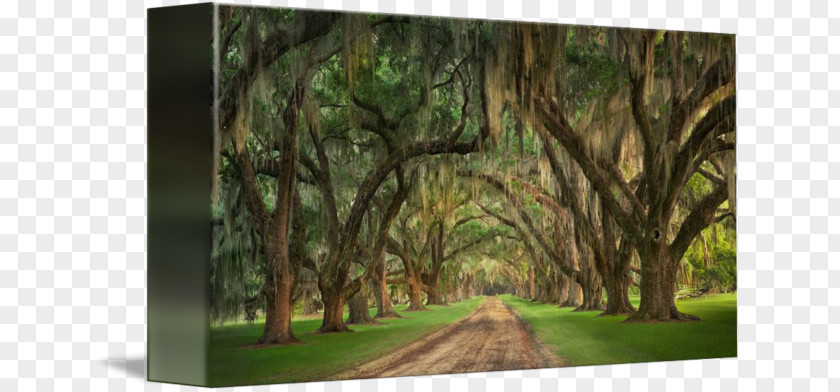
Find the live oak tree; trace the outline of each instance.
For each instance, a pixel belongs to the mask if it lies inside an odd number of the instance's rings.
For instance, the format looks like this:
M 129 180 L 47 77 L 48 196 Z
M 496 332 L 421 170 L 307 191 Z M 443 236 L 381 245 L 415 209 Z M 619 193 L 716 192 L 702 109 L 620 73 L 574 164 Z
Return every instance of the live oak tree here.
M 397 237 L 389 238 L 388 249 L 402 260 L 405 273 L 405 280 L 409 287 L 411 305 L 408 310 L 422 310 L 426 308 L 420 302 L 421 291 L 426 294 L 426 305 L 442 305 L 446 303 L 446 287 L 440 287 L 447 274 L 457 275 L 458 269 L 452 267 L 458 264 L 459 259 L 466 254 L 477 250 L 503 233 L 497 228 L 490 227 L 481 221 L 488 215 L 482 213 L 470 203 L 465 192 L 457 186 L 457 175 L 451 166 L 445 164 L 433 168 L 434 173 L 427 176 L 430 181 L 439 188 L 416 192 L 415 202 L 424 206 L 415 210 L 408 210 L 400 224 Z M 421 184 L 417 188 L 424 189 L 431 186 Z
M 409 312 L 475 295 L 508 292 L 579 309 L 630 315 L 631 321 L 664 321 L 692 319 L 676 310 L 674 294 L 679 284 L 726 290 L 734 287 L 734 132 L 735 128 L 734 45 L 730 36 L 671 32 L 332 13 L 220 7 L 219 55 L 220 85 L 213 206 L 214 252 L 211 269 L 214 320 L 237 316 L 243 307 L 264 306 L 266 322 L 259 344 L 296 343 L 290 324 L 296 299 L 309 314 L 324 305 L 320 332 L 348 331 L 343 313 L 349 303 L 352 322 L 369 322 L 369 298 L 376 300 L 378 318 L 397 317 L 390 294 L 409 302 Z M 634 283 L 641 287 L 640 309 L 631 306 L 628 292 Z
M 219 127 L 224 137 L 232 146 L 233 163 L 237 166 L 244 202 L 256 233 L 260 239 L 264 263 L 265 281 L 262 291 L 266 302 L 266 318 L 264 332 L 257 344 L 285 344 L 297 341 L 291 329 L 291 310 L 293 290 L 302 261 L 291 253 L 289 239 L 295 190 L 295 161 L 298 130 L 298 113 L 308 82 L 307 73 L 317 60 L 309 55 L 293 69 L 286 64 L 277 64 L 279 60 L 327 34 L 338 16 L 334 14 L 299 12 L 292 15 L 282 11 L 245 9 L 239 12 L 229 11 L 231 16 L 221 27 L 223 38 L 220 42 L 221 66 L 225 75 L 218 105 Z M 268 208 L 258 181 L 251 150 L 246 138 L 261 118 L 259 105 L 272 106 L 282 115 L 272 118 L 278 122 L 264 128 L 273 128 L 270 136 L 280 145 L 273 195 L 274 203 L 273 208 Z M 272 80 L 285 69 L 286 76 L 282 82 L 287 88 L 270 97 L 257 97 L 266 91 L 255 86 L 266 78 Z M 236 34 L 241 38 L 236 59 L 230 64 L 226 61 L 231 41 Z M 263 149 L 262 154 L 270 153 Z
M 526 98 L 539 117 L 535 125 L 563 147 L 579 166 L 602 200 L 603 206 L 633 245 L 641 260 L 641 300 L 639 311 L 628 320 L 637 321 L 665 321 L 694 319 L 676 310 L 674 299 L 676 270 L 687 248 L 701 230 L 715 221 L 718 207 L 729 198 L 733 207 L 734 172 L 732 153 L 734 149 L 733 135 L 735 122 L 734 71 L 734 44 L 731 36 L 709 35 L 687 35 L 683 33 L 633 30 L 617 30 L 607 38 L 614 49 L 628 80 L 630 95 L 629 111 L 633 118 L 641 150 L 640 179 L 635 191 L 614 161 L 594 157 L 586 151 L 583 136 L 577 132 L 564 107 L 553 95 L 550 86 Z M 726 166 L 715 166 L 717 173 L 705 172 L 718 185 L 691 208 L 691 212 L 674 227 L 675 211 L 687 181 L 702 165 L 717 158 L 731 162 Z M 686 56 L 685 47 L 700 48 L 693 56 Z
M 332 166 L 317 135 L 312 137 L 319 162 L 310 164 L 303 161 L 318 183 L 329 216 L 326 260 L 319 273 L 319 286 L 325 309 L 321 332 L 347 331 L 343 318 L 343 306 L 358 290 L 372 268 L 366 268 L 364 274 L 349 282 L 349 268 L 356 254 L 357 240 L 364 218 L 379 187 L 393 171 L 409 160 L 426 155 L 453 154 L 467 154 L 478 149 L 487 130 L 480 129 L 471 141 L 458 141 L 464 132 L 473 109 L 470 104 L 474 88 L 480 88 L 484 83 L 473 85 L 472 80 L 482 74 L 472 75 L 471 67 L 463 65 L 467 54 L 453 48 L 445 36 L 446 32 L 435 28 L 439 22 L 421 20 L 405 28 L 412 30 L 422 58 L 418 59 L 409 54 L 406 58 L 426 64 L 419 70 L 423 77 L 415 79 L 409 77 L 396 80 L 399 89 L 419 90 L 416 100 L 403 107 L 397 107 L 395 113 L 384 110 L 380 102 L 365 95 L 362 82 L 370 91 L 377 86 L 395 88 L 376 75 L 369 75 L 378 67 L 388 68 L 391 63 L 377 63 L 375 58 L 364 62 L 363 54 L 378 49 L 367 47 L 371 42 L 364 43 L 366 35 L 372 34 L 366 17 L 357 15 L 343 26 L 347 29 L 359 29 L 359 37 L 345 44 L 344 62 L 348 86 L 346 106 L 351 108 L 351 112 L 344 111 L 345 119 L 349 116 L 359 122 L 359 129 L 381 139 L 384 150 L 372 166 L 363 172 L 345 219 L 341 223 L 338 217 L 335 198 L 331 190 L 330 170 Z M 450 99 L 460 99 L 460 111 L 453 113 L 447 111 L 436 113 L 430 109 L 439 88 L 444 91 L 441 95 Z M 315 120 L 319 115 L 316 104 L 309 117 L 310 129 L 316 129 Z M 433 129 L 440 137 L 426 136 L 429 132 L 423 129 Z M 385 30 L 380 37 L 398 33 Z M 379 38 L 376 42 L 386 45 L 389 40 Z M 421 62 L 426 58 L 435 57 L 435 62 Z M 399 50 L 385 47 L 379 50 Z M 398 137 L 407 133 L 408 137 Z

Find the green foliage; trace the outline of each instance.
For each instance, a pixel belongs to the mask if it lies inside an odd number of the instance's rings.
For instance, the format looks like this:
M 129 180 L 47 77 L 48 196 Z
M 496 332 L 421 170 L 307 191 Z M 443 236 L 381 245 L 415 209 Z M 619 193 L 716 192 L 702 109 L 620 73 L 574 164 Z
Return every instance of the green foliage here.
M 698 289 L 711 292 L 729 292 L 737 289 L 737 266 L 736 261 L 737 255 L 734 237 L 734 229 L 720 224 L 716 224 L 705 229 L 686 253 L 684 258 L 686 264 L 682 274 L 689 274 L 688 278 L 691 289 Z
M 719 243 L 714 245 L 710 252 L 712 264 L 707 266 L 704 261 L 702 253 L 695 251 L 686 252 L 686 259 L 693 269 L 695 277 L 697 277 L 700 283 L 698 287 L 705 290 L 724 291 L 728 292 L 736 289 L 737 278 L 736 252 L 729 244 Z
M 566 95 L 574 107 L 581 108 L 595 98 L 599 96 L 614 94 L 622 84 L 626 82 L 623 75 L 619 74 L 620 69 L 610 56 L 609 52 L 603 50 L 603 43 L 596 39 L 592 39 L 581 42 L 581 40 L 571 39 L 566 46 L 565 60 L 570 70 Z
M 560 190 L 545 160 L 539 129 L 534 129 L 533 110 L 512 97 L 531 85 L 556 83 L 557 87 L 539 86 L 555 95 L 561 108 L 577 114 L 569 119 L 573 126 L 591 124 L 593 129 L 579 129 L 588 153 L 611 152 L 613 147 L 628 140 L 623 134 L 635 134 L 635 124 L 618 120 L 628 117 L 629 99 L 626 64 L 615 55 L 613 38 L 603 27 L 561 29 L 558 54 L 550 64 L 559 70 L 555 80 L 539 80 L 537 73 L 509 76 L 521 61 L 542 61 L 542 57 L 523 60 L 507 37 L 510 25 L 471 21 L 452 21 L 434 18 L 416 18 L 407 23 L 385 23 L 370 29 L 339 21 L 327 35 L 297 47 L 258 74 L 247 95 L 237 101 L 247 119 L 246 144 L 256 165 L 279 160 L 278 145 L 283 145 L 283 111 L 301 61 L 311 54 L 323 54 L 342 44 L 352 43 L 355 50 L 344 50 L 312 67 L 307 80 L 305 114 L 300 116 L 296 153 L 319 164 L 313 139 L 323 142 L 339 222 L 345 222 L 361 184 L 389 152 L 411 143 L 436 141 L 463 120 L 467 125 L 457 141 L 473 141 L 491 114 L 500 116 L 498 144 L 482 141 L 479 153 L 446 157 L 419 157 L 402 162 L 406 175 L 419 167 L 419 176 L 410 177 L 412 192 L 399 217 L 414 241 L 423 242 L 431 224 L 445 221 L 447 251 L 482 237 L 500 236 L 475 248 L 481 252 L 466 252 L 450 263 L 466 261 L 467 268 L 486 283 L 510 284 L 528 272 L 522 261 L 523 246 L 503 237 L 519 234 L 492 219 L 471 221 L 450 231 L 453 220 L 483 213 L 471 204 L 478 202 L 517 222 L 521 220 L 501 194 L 478 186 L 479 181 L 459 179 L 456 169 L 491 174 L 504 178 L 517 175 L 551 198 L 558 199 L 563 192 L 578 192 L 584 209 L 597 221 L 595 198 L 585 194 L 592 191 L 583 175 L 571 179 L 573 189 Z M 213 239 L 225 244 L 214 252 L 212 275 L 214 293 L 234 314 L 243 295 L 253 295 L 262 281 L 262 265 L 246 208 L 242 207 L 229 229 L 243 228 L 237 234 L 223 233 Z M 686 255 L 684 274 L 689 287 L 734 290 L 736 281 L 734 227 L 703 232 L 703 244 L 695 243 Z M 232 34 L 229 49 L 222 54 L 221 85 L 223 90 L 236 72 L 252 65 L 244 55 L 269 34 L 291 29 L 295 11 L 236 8 L 221 33 L 240 23 L 242 27 Z M 313 180 L 317 175 L 299 161 L 295 173 L 305 179 L 295 184 L 302 200 L 307 230 L 306 252 L 311 256 L 328 249 L 324 196 Z M 559 244 L 569 224 L 540 202 L 517 180 L 508 183 L 539 231 L 548 233 L 546 242 Z M 361 229 L 360 244 L 373 237 L 381 210 L 397 189 L 393 171 L 377 189 Z M 240 174 L 234 160 L 224 159 L 218 169 L 223 205 L 212 207 L 214 216 L 225 216 L 238 193 Z M 692 206 L 712 189 L 711 181 L 696 173 L 688 182 L 678 208 L 683 219 Z M 261 174 L 256 178 L 269 214 L 274 210 L 278 179 Z M 655 75 L 661 82 L 670 60 L 663 34 L 656 36 Z M 708 60 L 708 50 L 698 55 L 691 45 L 718 45 L 686 36 L 683 61 L 697 65 Z M 491 95 L 481 84 L 487 58 L 505 58 L 497 68 Z M 641 171 L 638 155 L 618 163 L 621 171 L 628 180 Z M 388 122 L 387 130 L 366 128 L 378 120 L 379 110 Z M 560 161 L 570 174 L 576 164 L 560 149 Z M 369 110 L 351 100 L 351 95 L 380 109 Z M 470 104 L 463 118 L 464 89 L 469 89 Z M 349 36 L 351 32 L 363 35 L 364 49 Z M 495 102 L 492 113 L 484 113 L 489 94 Z M 388 146 L 379 132 L 391 134 L 394 145 Z M 444 208 L 464 202 L 467 206 L 453 212 Z M 652 102 L 664 114 L 670 103 Z M 699 71 L 694 67 L 686 70 L 688 80 Z M 392 227 L 391 233 L 399 240 L 403 232 Z M 513 83 L 519 83 L 515 88 L 495 88 Z M 227 138 L 222 148 L 231 156 Z M 454 274 L 465 266 L 451 266 Z M 621 198 L 619 188 L 613 188 L 616 198 Z M 505 271 L 505 261 L 516 265 Z M 382 16 L 366 15 L 368 21 Z M 319 126 L 308 123 L 316 117 Z
M 692 204 L 713 190 L 713 184 L 702 175 L 698 173 L 694 173 L 687 183 L 683 192 L 683 196 L 687 198 L 690 204 Z

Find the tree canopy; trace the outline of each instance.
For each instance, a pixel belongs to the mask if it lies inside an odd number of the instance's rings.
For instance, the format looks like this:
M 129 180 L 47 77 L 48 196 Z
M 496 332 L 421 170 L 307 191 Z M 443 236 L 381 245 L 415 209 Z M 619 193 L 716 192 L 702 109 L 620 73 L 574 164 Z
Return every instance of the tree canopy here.
M 211 266 L 213 319 L 237 318 L 250 309 L 260 309 L 267 319 L 261 344 L 294 343 L 290 321 L 296 306 L 311 313 L 323 306 L 321 332 L 347 331 L 343 308 L 349 303 L 353 322 L 373 322 L 352 317 L 354 307 L 366 309 L 372 297 L 381 317 L 399 317 L 390 304 L 409 301 L 409 311 L 425 310 L 425 304 L 443 304 L 480 293 L 514 293 L 535 300 L 629 316 L 628 321 L 670 321 L 694 319 L 675 310 L 674 295 L 735 289 L 735 106 L 734 37 L 730 35 L 344 13 L 220 6 L 219 71 L 221 90 L 218 106 L 219 128 L 213 198 L 214 251 Z M 629 303 L 630 292 L 642 295 L 639 310 Z

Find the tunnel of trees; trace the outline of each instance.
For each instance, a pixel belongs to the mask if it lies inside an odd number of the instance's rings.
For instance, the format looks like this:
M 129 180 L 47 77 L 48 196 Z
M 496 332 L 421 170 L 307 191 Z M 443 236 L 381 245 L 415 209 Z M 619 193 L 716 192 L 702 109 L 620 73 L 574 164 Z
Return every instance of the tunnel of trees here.
M 408 304 L 407 312 L 426 310 L 428 304 L 444 304 L 483 294 L 511 293 L 537 301 L 627 316 L 627 322 L 678 321 L 697 319 L 676 310 L 675 297 L 735 290 L 735 81 L 733 36 L 679 32 L 270 9 L 221 6 L 217 51 L 220 87 L 212 212 L 211 304 L 213 320 L 265 316 L 265 328 L 258 345 L 296 343 L 290 324 L 293 314 L 315 315 L 323 320 L 318 332 L 345 332 L 351 323 L 377 323 L 367 312 L 376 305 L 376 318 L 401 317 L 394 304 Z M 630 295 L 641 295 L 638 309 L 631 304 Z

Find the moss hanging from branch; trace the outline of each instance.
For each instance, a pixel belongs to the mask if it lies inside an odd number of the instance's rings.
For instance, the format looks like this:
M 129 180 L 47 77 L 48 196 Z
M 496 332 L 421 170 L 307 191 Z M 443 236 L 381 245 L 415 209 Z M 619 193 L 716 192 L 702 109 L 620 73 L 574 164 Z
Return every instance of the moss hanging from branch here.
M 342 44 L 342 56 L 349 92 L 351 96 L 354 94 L 354 86 L 357 73 L 364 67 L 369 67 L 373 70 L 374 52 L 373 35 L 365 13 L 346 13 L 341 16 Z

